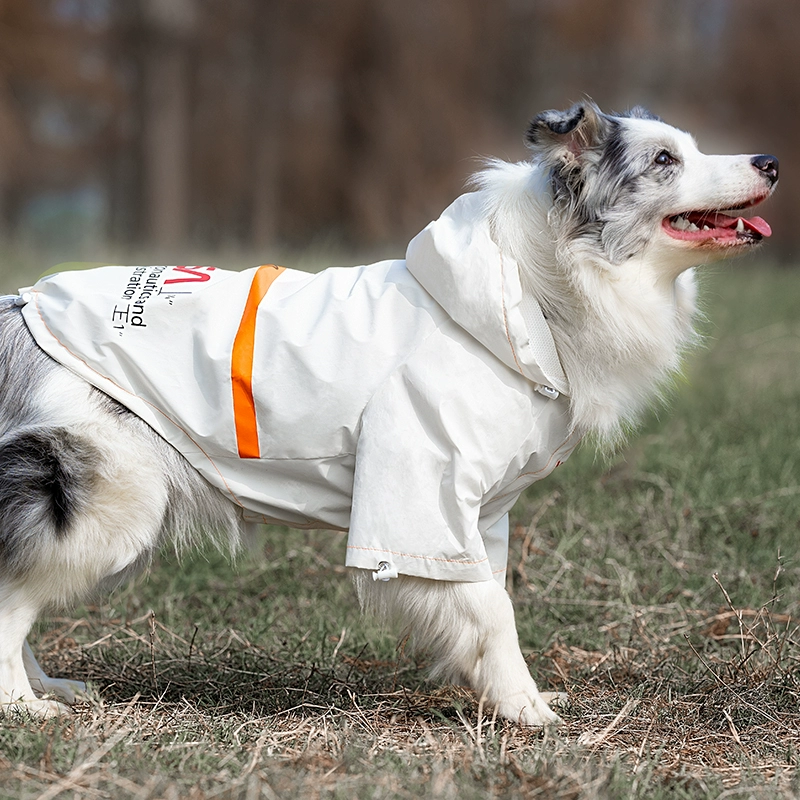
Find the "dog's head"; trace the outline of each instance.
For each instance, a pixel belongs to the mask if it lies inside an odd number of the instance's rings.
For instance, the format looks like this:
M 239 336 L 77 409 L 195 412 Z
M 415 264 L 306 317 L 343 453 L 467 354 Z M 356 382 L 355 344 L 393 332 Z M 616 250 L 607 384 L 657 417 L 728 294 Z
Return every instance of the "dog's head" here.
M 567 235 L 591 241 L 611 263 L 619 264 L 646 251 L 649 258 L 657 257 L 677 270 L 744 251 L 771 234 L 769 226 L 761 217 L 745 218 L 738 214 L 769 197 L 778 179 L 778 160 L 771 155 L 705 155 L 699 151 L 692 136 L 667 124 L 640 106 L 623 115 L 607 115 L 588 100 L 565 111 L 546 111 L 532 119 L 525 138 L 537 161 L 549 172 L 554 202 Z

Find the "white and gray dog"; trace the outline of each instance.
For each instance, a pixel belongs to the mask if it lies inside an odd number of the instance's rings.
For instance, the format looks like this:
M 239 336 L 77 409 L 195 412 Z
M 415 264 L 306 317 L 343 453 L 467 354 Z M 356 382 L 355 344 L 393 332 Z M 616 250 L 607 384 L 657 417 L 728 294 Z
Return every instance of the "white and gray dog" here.
M 691 267 L 748 250 L 771 233 L 766 221 L 738 213 L 767 199 L 778 180 L 778 162 L 772 155 L 703 155 L 691 137 L 640 108 L 613 116 L 587 102 L 536 116 L 526 134 L 533 158 L 523 163 L 492 162 L 475 177 L 475 186 L 410 243 L 406 259 L 309 275 L 270 266 L 239 274 L 207 267 L 113 267 L 54 275 L 0 305 L 0 706 L 6 713 L 63 714 L 83 689 L 82 683 L 45 676 L 25 640 L 39 613 L 114 585 L 144 567 L 157 547 L 168 542 L 180 550 L 206 535 L 235 552 L 246 522 L 277 520 L 293 525 L 349 530 L 348 553 L 362 607 L 398 625 L 432 656 L 435 676 L 466 683 L 503 717 L 534 727 L 557 720 L 529 673 L 518 643 L 511 602 L 504 588 L 509 509 L 521 492 L 564 460 L 583 436 L 613 447 L 673 376 L 694 336 L 695 292 Z

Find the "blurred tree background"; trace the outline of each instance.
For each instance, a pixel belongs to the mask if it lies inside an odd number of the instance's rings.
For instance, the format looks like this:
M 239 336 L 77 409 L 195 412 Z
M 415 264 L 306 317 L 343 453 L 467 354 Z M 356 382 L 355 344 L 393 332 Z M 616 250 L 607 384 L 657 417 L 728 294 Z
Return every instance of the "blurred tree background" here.
M 110 243 L 138 246 L 167 261 L 189 242 L 211 249 L 230 247 L 265 252 L 277 246 L 301 247 L 324 236 L 353 249 L 404 243 L 457 195 L 483 155 L 523 159 L 522 133 L 531 114 L 590 96 L 609 111 L 639 103 L 696 134 L 705 152 L 773 152 L 783 160 L 783 185 L 766 213 L 777 234 L 769 253 L 791 259 L 800 230 L 791 220 L 800 198 L 792 175 L 799 145 L 793 130 L 800 91 L 800 5 L 784 0 L 398 0 L 0 0 L 0 237 L 6 241 L 84 250 Z

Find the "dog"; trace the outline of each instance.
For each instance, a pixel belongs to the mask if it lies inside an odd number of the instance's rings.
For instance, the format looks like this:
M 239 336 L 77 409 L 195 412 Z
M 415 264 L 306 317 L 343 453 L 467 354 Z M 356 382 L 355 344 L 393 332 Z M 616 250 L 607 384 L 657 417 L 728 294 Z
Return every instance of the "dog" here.
M 511 601 L 504 588 L 509 509 L 525 487 L 549 474 L 588 435 L 600 448 L 614 448 L 669 383 L 696 337 L 693 267 L 749 250 L 772 233 L 764 219 L 739 214 L 769 197 L 778 179 L 778 160 L 770 155 L 703 155 L 691 137 L 639 107 L 624 114 L 607 114 L 589 101 L 534 117 L 525 135 L 532 159 L 521 163 L 490 162 L 474 179 L 475 185 L 411 242 L 405 259 L 311 275 L 268 265 L 237 274 L 208 267 L 111 267 L 49 276 L 0 306 L 0 708 L 43 716 L 64 713 L 85 688 L 80 682 L 47 677 L 25 641 L 40 612 L 121 582 L 144 567 L 157 547 L 170 542 L 179 552 L 205 536 L 234 552 L 248 524 L 263 521 L 349 530 L 347 557 L 362 608 L 402 627 L 432 657 L 434 677 L 465 682 L 502 717 L 532 727 L 558 721 L 530 674 L 518 644 Z

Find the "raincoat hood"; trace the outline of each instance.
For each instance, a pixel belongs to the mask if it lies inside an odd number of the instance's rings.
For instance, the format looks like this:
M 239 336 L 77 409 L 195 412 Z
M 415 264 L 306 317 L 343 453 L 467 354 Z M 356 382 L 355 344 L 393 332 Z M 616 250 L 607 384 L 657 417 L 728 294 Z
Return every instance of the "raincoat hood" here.
M 509 367 L 537 384 L 551 387 L 568 396 L 569 388 L 550 329 L 536 300 L 523 295 L 518 264 L 508 253 L 503 252 L 493 239 L 483 192 L 463 194 L 409 243 L 406 256 L 407 269 L 456 322 Z

